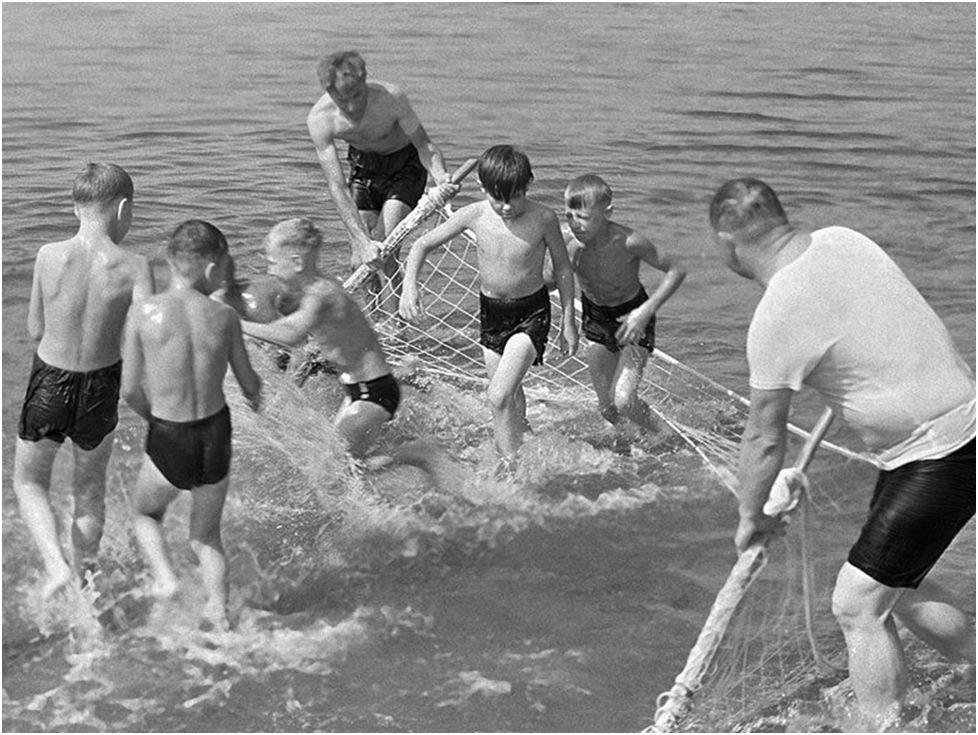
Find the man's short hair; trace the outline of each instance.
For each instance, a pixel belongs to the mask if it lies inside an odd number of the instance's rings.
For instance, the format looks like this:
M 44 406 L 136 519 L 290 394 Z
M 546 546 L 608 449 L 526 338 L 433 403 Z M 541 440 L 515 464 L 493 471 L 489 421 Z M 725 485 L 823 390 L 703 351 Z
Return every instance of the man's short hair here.
M 533 177 L 529 159 L 524 152 L 510 145 L 497 145 L 486 150 L 479 159 L 478 176 L 480 183 L 489 195 L 499 201 L 508 202 L 514 195 L 526 191 Z
M 354 67 L 362 77 L 366 71 L 365 62 L 357 51 L 340 51 L 332 54 L 324 58 L 320 63 L 317 70 L 322 89 L 328 90 L 334 86 L 338 70 L 348 65 Z
M 86 167 L 74 180 L 72 198 L 76 204 L 95 204 L 106 205 L 123 198 L 132 200 L 134 193 L 134 186 L 131 178 L 125 170 L 116 164 L 91 162 Z
M 775 227 L 788 224 L 788 220 L 775 192 L 765 182 L 752 178 L 742 178 L 729 181 L 719 188 L 714 196 L 710 206 L 710 223 L 714 230 L 733 233 L 749 231 L 753 236 L 761 235 Z

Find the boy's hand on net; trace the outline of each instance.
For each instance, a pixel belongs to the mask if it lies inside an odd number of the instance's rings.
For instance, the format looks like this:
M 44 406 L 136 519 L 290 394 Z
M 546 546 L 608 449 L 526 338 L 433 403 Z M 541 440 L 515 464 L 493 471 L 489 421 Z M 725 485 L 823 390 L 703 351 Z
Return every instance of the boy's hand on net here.
M 410 323 L 418 323 L 421 319 L 424 313 L 419 294 L 415 291 L 407 288 L 403 288 L 399 303 L 399 315 Z
M 785 524 L 781 519 L 761 514 L 755 517 L 741 517 L 734 539 L 738 553 L 743 553 L 752 543 L 767 535 L 780 536 L 785 534 Z

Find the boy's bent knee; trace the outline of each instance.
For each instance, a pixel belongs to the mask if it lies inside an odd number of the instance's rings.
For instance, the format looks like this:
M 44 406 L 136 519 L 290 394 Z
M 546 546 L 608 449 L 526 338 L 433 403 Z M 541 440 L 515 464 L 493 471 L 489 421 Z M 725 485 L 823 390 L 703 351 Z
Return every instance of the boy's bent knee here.
M 832 597 L 832 613 L 843 630 L 882 625 L 889 619 L 893 609 L 904 590 L 887 586 L 875 580 L 864 572 L 846 562 L 840 571 Z

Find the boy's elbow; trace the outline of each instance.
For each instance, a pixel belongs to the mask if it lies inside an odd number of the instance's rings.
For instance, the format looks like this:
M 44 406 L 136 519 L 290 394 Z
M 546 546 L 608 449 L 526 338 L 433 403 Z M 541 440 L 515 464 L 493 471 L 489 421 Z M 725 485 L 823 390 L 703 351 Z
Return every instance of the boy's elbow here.
M 252 372 L 244 388 L 244 391 L 249 400 L 255 400 L 260 396 L 262 389 L 262 382 L 260 378 L 256 373 Z

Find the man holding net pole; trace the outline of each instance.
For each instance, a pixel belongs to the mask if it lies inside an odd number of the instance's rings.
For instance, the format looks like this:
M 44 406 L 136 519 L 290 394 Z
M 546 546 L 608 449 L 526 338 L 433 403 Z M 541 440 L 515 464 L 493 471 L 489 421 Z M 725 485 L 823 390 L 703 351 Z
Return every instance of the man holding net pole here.
M 343 51 L 324 57 L 317 70 L 324 93 L 307 116 L 307 125 L 333 201 L 351 240 L 351 263 L 354 269 L 365 264 L 382 268 L 396 294 L 399 285 L 398 265 L 395 259 L 382 257 L 382 242 L 418 203 L 425 191 L 428 174 L 436 181 L 445 201 L 460 188 L 449 177 L 441 152 L 430 139 L 404 92 L 396 85 L 378 81 L 368 82 L 364 59 L 355 51 Z M 340 139 L 348 144 L 349 179 L 345 178 L 336 143 Z M 370 278 L 367 285 L 374 294 L 380 291 L 379 274 Z
M 881 470 L 869 507 L 869 517 L 838 576 L 833 596 L 833 610 L 846 639 L 850 677 L 860 710 L 881 728 L 898 720 L 908 678 L 895 620 L 954 662 L 975 664 L 974 622 L 951 602 L 951 595 L 925 576 L 975 512 L 975 384 L 973 375 L 957 351 L 945 326 L 901 271 L 879 246 L 859 233 L 837 226 L 806 233 L 791 226 L 774 191 L 757 179 L 735 179 L 724 184 L 714 195 L 709 214 L 715 241 L 728 268 L 765 289 L 750 326 L 747 344 L 751 391 L 750 414 L 741 443 L 738 477 L 740 521 L 734 542 L 742 553 L 758 536 L 778 532 L 782 523 L 762 510 L 784 461 L 789 409 L 793 395 L 804 385 L 814 388 L 866 445 L 868 456 Z

